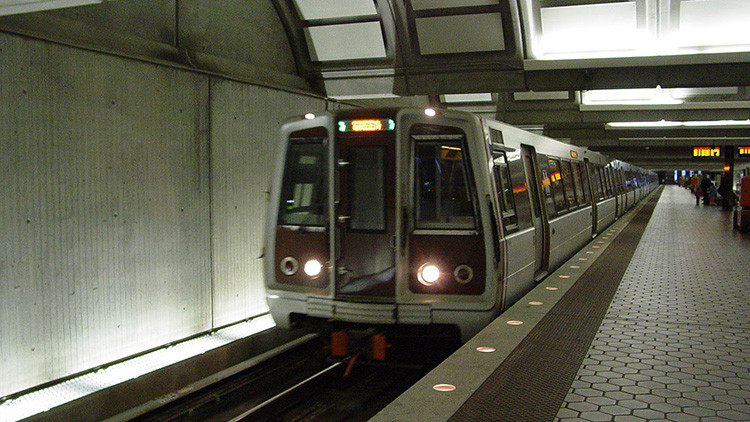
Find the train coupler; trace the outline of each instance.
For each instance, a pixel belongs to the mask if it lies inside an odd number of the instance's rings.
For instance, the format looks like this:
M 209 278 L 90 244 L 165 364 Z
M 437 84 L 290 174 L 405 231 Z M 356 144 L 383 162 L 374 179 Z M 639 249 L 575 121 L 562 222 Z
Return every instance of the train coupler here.
M 340 358 L 352 355 L 356 355 L 366 357 L 376 361 L 385 361 L 387 358 L 387 349 L 391 347 L 387 340 L 386 335 L 381 333 L 375 334 L 368 330 L 363 332 L 358 331 L 339 330 L 330 333 L 330 342 L 327 348 L 329 350 L 330 356 Z

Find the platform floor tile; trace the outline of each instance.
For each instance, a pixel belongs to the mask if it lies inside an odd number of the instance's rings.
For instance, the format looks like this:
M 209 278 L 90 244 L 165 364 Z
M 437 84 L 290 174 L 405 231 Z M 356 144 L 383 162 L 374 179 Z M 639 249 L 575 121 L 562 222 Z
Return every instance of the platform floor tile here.
M 693 196 L 680 187 L 666 187 L 601 326 L 557 416 L 556 421 L 750 421 L 750 236 L 733 231 L 729 213 L 712 206 L 695 206 Z

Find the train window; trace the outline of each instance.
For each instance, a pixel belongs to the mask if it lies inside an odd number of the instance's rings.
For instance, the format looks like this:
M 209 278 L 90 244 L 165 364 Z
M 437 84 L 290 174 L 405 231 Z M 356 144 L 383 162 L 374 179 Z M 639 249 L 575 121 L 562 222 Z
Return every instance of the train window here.
M 551 183 L 552 177 L 552 172 L 549 166 L 549 161 L 546 155 L 542 154 L 537 154 L 537 161 L 541 175 L 541 187 L 544 197 L 545 203 L 545 207 L 547 211 L 548 217 L 550 219 L 554 218 L 557 214 Z M 559 177 L 559 173 L 558 175 L 554 177 Z
M 591 180 L 593 202 L 598 202 L 601 198 L 601 184 L 597 170 L 596 165 L 590 163 L 585 165 L 589 172 L 589 176 Z
M 549 178 L 554 200 L 554 207 L 558 212 L 565 211 L 568 207 L 566 202 L 562 179 L 562 174 L 560 168 L 559 160 L 550 158 L 548 160 Z
M 603 198 L 608 198 L 612 195 L 611 194 L 609 186 L 606 175 L 606 170 L 604 167 L 600 167 L 596 170 L 598 170 L 600 176 L 601 184 L 602 188 Z
M 588 166 L 590 172 L 591 182 L 593 189 L 593 195 L 594 201 L 598 201 L 603 198 L 602 191 L 601 182 L 599 174 L 598 167 L 595 165 L 589 163 Z
M 513 231 L 518 228 L 514 200 L 512 193 L 512 185 L 505 152 L 494 152 L 493 155 L 493 171 L 495 179 L 498 197 L 500 201 L 501 213 L 506 231 Z
M 579 205 L 584 205 L 588 204 L 587 199 L 589 196 L 584 188 L 585 184 L 583 182 L 581 167 L 579 161 L 571 163 L 572 168 L 573 180 L 576 192 L 576 198 Z
M 279 217 L 279 224 L 283 225 L 306 226 L 324 226 L 326 221 L 325 210 L 326 195 L 325 172 L 325 151 L 323 138 L 300 138 L 291 140 L 287 152 L 281 190 Z
M 355 147 L 350 149 L 349 155 L 352 180 L 350 186 L 349 198 L 350 210 L 350 218 L 349 227 L 353 230 L 365 230 L 382 231 L 386 230 L 385 219 L 384 157 L 385 153 L 383 147 Z
M 571 167 L 571 163 L 563 160 L 561 163 L 561 168 L 562 180 L 568 209 L 572 209 L 578 207 L 577 196 L 577 192 L 574 188 L 574 184 L 572 172 Z
M 612 176 L 612 172 L 610 167 L 605 167 L 605 172 L 604 173 L 606 178 L 608 189 L 609 196 L 612 196 L 617 195 L 616 186 L 613 182 Z
M 612 190 L 615 195 L 619 195 L 623 193 L 622 180 L 620 176 L 619 170 L 614 168 L 610 168 L 609 175 L 611 180 L 612 186 Z
M 526 182 L 526 176 L 524 170 L 524 164 L 519 150 L 505 155 L 508 162 L 508 170 L 509 170 L 513 196 L 516 208 L 517 223 L 520 230 L 528 228 L 532 226 L 532 220 L 531 203 L 529 193 Z
M 412 135 L 415 142 L 415 176 L 416 214 L 415 224 L 417 228 L 429 229 L 434 228 L 463 229 L 475 229 L 474 211 L 469 186 L 470 179 L 468 171 L 469 167 L 462 147 L 464 135 L 450 135 Z

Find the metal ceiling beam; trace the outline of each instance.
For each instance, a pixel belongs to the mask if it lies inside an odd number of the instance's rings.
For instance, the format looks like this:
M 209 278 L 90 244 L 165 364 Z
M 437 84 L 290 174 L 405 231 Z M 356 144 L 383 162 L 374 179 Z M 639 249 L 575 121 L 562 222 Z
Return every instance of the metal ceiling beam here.
M 750 63 L 717 63 L 662 66 L 652 66 L 568 69 L 546 70 L 527 70 L 525 73 L 528 90 L 537 91 L 583 90 L 600 89 L 653 88 L 658 85 L 665 88 L 734 86 L 743 86 L 750 85 Z

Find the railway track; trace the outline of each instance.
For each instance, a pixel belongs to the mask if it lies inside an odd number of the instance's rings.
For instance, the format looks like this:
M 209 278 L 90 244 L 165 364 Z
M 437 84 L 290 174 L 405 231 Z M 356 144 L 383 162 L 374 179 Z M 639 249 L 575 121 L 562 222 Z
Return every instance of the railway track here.
M 204 421 L 208 422 L 247 421 L 291 422 L 296 421 L 366 421 L 430 370 L 438 361 L 394 364 L 368 361 L 352 356 L 334 360 L 325 355 L 323 341 L 320 337 L 310 336 L 308 340 L 282 353 L 241 372 L 199 390 L 134 419 L 139 422 L 168 421 Z

